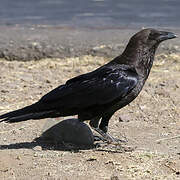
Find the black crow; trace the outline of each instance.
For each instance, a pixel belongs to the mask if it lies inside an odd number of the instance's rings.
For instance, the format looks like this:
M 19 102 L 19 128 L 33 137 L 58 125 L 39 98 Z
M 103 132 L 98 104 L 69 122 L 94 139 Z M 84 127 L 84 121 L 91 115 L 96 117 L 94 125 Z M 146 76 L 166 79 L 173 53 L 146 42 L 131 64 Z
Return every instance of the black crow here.
M 90 126 L 104 137 L 103 138 L 109 142 L 114 142 L 116 141 L 111 135 L 107 133 L 109 120 L 116 111 L 127 105 L 135 99 L 143 88 L 144 84 L 148 77 L 154 60 L 155 52 L 158 46 L 162 41 L 175 38 L 175 34 L 170 32 L 160 31 L 153 29 L 144 29 L 134 35 L 129 42 L 123 53 L 108 63 L 91 72 L 73 78 L 69 80 L 64 84 L 54 89 L 45 95 L 37 102 L 31 105 L 18 110 L 13 111 L 0 116 L 1 122 L 4 121 L 10 123 L 25 121 L 31 119 L 37 119 L 50 118 L 74 115 L 78 115 L 78 119 L 81 121 L 90 120 Z

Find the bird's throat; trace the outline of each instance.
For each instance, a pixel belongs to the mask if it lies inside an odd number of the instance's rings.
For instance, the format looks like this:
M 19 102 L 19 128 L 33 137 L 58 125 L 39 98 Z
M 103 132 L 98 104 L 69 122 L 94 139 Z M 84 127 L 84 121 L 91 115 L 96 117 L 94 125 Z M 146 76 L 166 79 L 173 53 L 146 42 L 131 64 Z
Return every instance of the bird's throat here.
M 138 60 L 135 65 L 136 69 L 138 73 L 139 74 L 143 75 L 145 78 L 146 79 L 148 78 L 150 71 L 152 67 L 155 55 L 155 50 L 157 49 L 152 48 L 154 49 L 150 49 L 150 51 L 142 51 L 141 54 L 139 54 Z

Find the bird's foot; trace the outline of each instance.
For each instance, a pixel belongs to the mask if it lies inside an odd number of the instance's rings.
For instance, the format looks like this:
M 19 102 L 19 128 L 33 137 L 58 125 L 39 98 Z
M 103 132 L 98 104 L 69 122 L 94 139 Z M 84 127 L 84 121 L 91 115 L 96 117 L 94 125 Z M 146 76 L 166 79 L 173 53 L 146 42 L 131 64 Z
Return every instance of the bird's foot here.
M 94 135 L 94 141 L 104 141 L 102 142 L 106 141 L 102 136 Z
M 127 142 L 126 138 L 125 140 L 121 140 L 113 137 L 108 133 L 103 132 L 101 129 L 97 128 L 93 128 L 95 131 L 99 133 L 102 137 L 95 136 L 95 141 L 97 139 L 98 140 L 102 140 L 102 141 L 107 143 L 110 144 L 117 145 L 121 145 L 123 143 L 127 143 Z

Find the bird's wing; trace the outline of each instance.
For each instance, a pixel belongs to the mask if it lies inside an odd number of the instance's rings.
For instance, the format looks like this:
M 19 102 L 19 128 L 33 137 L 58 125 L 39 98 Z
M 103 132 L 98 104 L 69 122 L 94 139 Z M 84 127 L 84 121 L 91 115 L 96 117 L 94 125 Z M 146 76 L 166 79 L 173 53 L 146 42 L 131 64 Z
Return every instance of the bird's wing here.
M 95 105 L 101 105 L 109 103 L 118 98 L 118 99 L 123 97 L 136 86 L 138 79 L 137 73 L 127 68 L 126 69 L 119 67 L 120 68 L 105 67 L 105 66 L 97 70 L 74 78 L 73 78 L 66 82 L 66 84 L 60 86 L 50 92 L 41 98 L 41 102 L 49 104 L 53 103 L 58 104 L 59 107 L 70 108 L 84 108 L 89 107 Z

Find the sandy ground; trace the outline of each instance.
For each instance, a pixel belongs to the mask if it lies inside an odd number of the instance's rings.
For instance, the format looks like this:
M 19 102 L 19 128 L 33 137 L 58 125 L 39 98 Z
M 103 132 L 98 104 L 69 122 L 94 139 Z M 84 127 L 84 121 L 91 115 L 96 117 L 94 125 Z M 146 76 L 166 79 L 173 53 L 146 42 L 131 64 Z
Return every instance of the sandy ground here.
M 41 25 L 27 26 L 0 26 L 0 58 L 4 58 L 8 60 L 24 60 L 22 61 L 37 60 L 47 58 L 56 58 L 77 57 L 85 55 L 89 55 L 107 57 L 114 57 L 121 53 L 125 47 L 130 37 L 134 34 L 142 29 L 142 27 L 138 28 L 131 29 L 127 28 L 121 28 L 117 29 L 111 28 L 107 29 L 103 28 L 95 29 L 66 27 Z M 180 42 L 178 38 L 162 43 L 158 49 L 161 53 L 163 51 L 180 52 Z M 180 30 L 175 28 L 156 28 L 160 30 L 171 31 L 178 35 L 180 34 Z
M 0 179 L 10 180 L 13 179 L 24 180 L 30 179 L 34 180 L 39 179 L 47 180 L 63 179 L 79 179 L 118 180 L 138 179 L 145 180 L 149 179 L 158 180 L 171 180 L 180 178 L 180 114 L 180 53 L 162 54 L 158 54 L 149 78 L 143 90 L 137 99 L 128 106 L 117 112 L 111 119 L 109 129 L 110 133 L 116 137 L 121 138 L 125 136 L 128 140 L 127 145 L 135 149 L 131 152 L 123 152 L 118 148 L 111 145 L 101 148 L 86 150 L 69 151 L 57 150 L 52 146 L 45 146 L 40 143 L 33 142 L 33 139 L 40 136 L 46 126 L 52 120 L 31 120 L 24 122 L 13 124 L 0 123 Z M 75 58 L 55 59 L 44 59 L 40 61 L 31 61 L 25 62 L 0 60 L 0 114 L 12 110 L 28 105 L 36 101 L 43 95 L 68 79 L 72 77 L 92 70 L 108 61 L 108 58 L 88 56 L 83 56 Z

